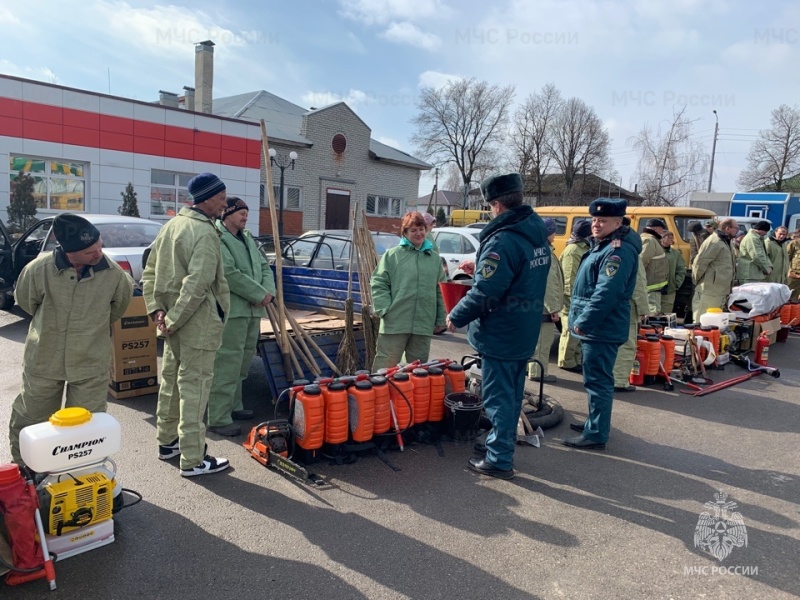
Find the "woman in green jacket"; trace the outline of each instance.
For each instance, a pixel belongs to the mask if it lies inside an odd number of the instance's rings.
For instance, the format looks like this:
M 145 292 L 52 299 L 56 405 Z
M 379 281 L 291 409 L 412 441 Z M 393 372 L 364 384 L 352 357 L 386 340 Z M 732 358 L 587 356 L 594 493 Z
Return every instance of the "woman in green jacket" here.
M 395 366 L 405 356 L 404 361 L 411 362 L 416 360 L 427 361 L 429 354 L 432 335 L 445 331 L 445 312 L 442 295 L 438 284 L 441 272 L 441 259 L 426 236 L 427 231 L 424 217 L 418 212 L 410 212 L 404 216 L 401 225 L 401 242 L 383 254 L 371 280 L 374 312 L 381 320 L 375 360 L 373 364 L 373 370 Z
M 232 436 L 241 434 L 241 428 L 232 420 L 246 420 L 253 417 L 253 411 L 243 409 L 242 398 L 242 383 L 246 377 L 255 352 L 260 330 L 261 318 L 266 316 L 266 307 L 275 295 L 274 278 L 270 267 L 265 258 L 259 251 L 247 227 L 248 205 L 238 197 L 229 196 L 221 218 L 215 225 L 220 233 L 222 262 L 226 279 L 230 288 L 230 311 L 223 330 L 222 341 L 215 360 L 214 377 L 208 404 L 208 430 L 219 435 Z

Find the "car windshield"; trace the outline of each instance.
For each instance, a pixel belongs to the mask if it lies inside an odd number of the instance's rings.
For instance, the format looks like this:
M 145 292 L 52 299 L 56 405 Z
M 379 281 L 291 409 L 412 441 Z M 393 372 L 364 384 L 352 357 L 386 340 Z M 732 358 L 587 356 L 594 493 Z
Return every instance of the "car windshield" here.
M 98 230 L 102 239 L 104 248 L 114 248 L 147 247 L 154 241 L 160 229 L 160 225 L 146 222 L 138 223 L 109 223 L 95 224 Z

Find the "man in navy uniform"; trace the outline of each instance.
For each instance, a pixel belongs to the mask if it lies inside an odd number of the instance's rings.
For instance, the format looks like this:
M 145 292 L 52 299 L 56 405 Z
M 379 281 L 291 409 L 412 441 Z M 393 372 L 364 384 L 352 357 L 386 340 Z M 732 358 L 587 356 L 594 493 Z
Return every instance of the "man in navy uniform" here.
M 521 409 L 528 361 L 536 347 L 544 309 L 544 296 L 551 258 L 545 226 L 541 218 L 527 205 L 522 204 L 523 181 L 518 172 L 488 177 L 481 184 L 482 194 L 490 206 L 493 218 L 481 232 L 474 285 L 448 316 L 447 325 L 451 331 L 469 324 L 468 341 L 482 356 L 482 392 L 485 411 L 492 424 L 492 429 L 485 441 L 485 458 L 469 458 L 469 468 L 481 474 L 507 479 L 514 477 L 513 464 L 517 424 Z M 484 449 L 476 445 L 478 451 Z
M 635 288 L 640 254 L 642 247 L 640 236 L 622 223 L 628 204 L 622 199 L 599 198 L 593 201 L 588 209 L 592 218 L 593 245 L 580 266 L 573 286 L 569 322 L 573 334 L 582 342 L 584 384 L 588 394 L 589 416 L 583 425 L 571 424 L 571 429 L 582 432 L 579 436 L 563 440 L 566 446 L 584 449 L 604 449 L 609 436 L 614 388 L 613 368 L 619 347 L 629 336 L 630 302 Z

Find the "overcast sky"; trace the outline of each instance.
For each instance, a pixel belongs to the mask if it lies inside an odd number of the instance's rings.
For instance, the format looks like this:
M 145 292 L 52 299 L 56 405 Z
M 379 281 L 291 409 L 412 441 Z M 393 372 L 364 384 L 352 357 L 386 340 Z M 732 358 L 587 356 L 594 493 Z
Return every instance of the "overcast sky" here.
M 414 154 L 410 141 L 418 91 L 423 86 L 439 86 L 449 77 L 471 77 L 516 87 L 516 104 L 551 81 L 567 96 L 578 96 L 595 109 L 612 136 L 612 157 L 625 187 L 633 189 L 636 158 L 629 141 L 646 123 L 654 128 L 667 125 L 675 106 L 687 105 L 697 139 L 705 144 L 710 155 L 716 108 L 720 127 L 713 186 L 714 191 L 736 191 L 735 181 L 758 129 L 768 128 L 770 112 L 782 103 L 800 104 L 800 1 L 774 0 L 762 3 L 743 0 L 496 0 L 356 0 L 282 1 L 208 0 L 162 5 L 139 1 L 91 0 L 68 3 L 52 0 L 0 4 L 0 31 L 3 41 L 0 72 L 98 92 L 149 101 L 157 99 L 159 90 L 181 92 L 184 85 L 194 86 L 194 42 L 210 39 L 216 42 L 214 96 L 219 97 L 263 89 L 307 108 L 344 100 L 370 125 L 374 138 Z M 423 177 L 419 192 L 430 193 L 432 181 Z

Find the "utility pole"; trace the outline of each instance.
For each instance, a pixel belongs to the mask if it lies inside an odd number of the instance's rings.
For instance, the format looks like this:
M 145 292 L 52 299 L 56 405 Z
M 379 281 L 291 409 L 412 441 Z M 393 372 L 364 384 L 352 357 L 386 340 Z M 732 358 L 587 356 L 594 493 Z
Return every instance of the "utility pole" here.
M 707 191 L 710 193 L 711 191 L 714 168 L 715 154 L 718 135 L 719 127 L 718 115 L 716 110 L 712 110 L 715 117 L 716 121 L 712 146 L 712 150 L 710 168 L 709 178 L 708 183 L 708 187 Z

